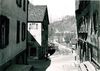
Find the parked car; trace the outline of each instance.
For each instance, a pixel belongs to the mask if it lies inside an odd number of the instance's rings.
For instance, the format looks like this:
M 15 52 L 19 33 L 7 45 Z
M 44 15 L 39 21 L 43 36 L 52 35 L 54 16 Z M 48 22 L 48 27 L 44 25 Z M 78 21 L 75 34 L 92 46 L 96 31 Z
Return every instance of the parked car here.
M 55 44 L 54 43 L 50 43 L 48 46 L 49 49 L 51 50 L 55 49 Z
M 52 53 L 53 55 L 56 50 L 55 45 L 54 43 L 49 43 L 48 46 L 48 54 L 52 55 Z

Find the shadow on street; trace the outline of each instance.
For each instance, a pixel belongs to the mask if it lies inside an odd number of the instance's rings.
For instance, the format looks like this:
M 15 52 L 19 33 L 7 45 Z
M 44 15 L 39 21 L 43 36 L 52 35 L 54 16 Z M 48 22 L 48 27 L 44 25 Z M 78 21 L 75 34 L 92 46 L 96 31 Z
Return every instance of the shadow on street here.
M 42 59 L 38 60 L 40 59 L 34 59 L 30 57 L 28 60 L 28 64 L 33 66 L 33 71 L 46 71 L 46 69 L 50 66 L 51 62 L 51 61 L 48 57 L 47 55 L 47 58 Z M 49 56 L 53 55 L 56 51 L 56 49 L 54 49 L 50 50 L 52 49 L 48 50 L 48 53 L 46 53 L 50 55 Z
M 33 71 L 46 71 L 46 69 L 50 66 L 51 62 L 51 60 L 49 59 L 43 59 L 39 60 L 32 59 L 28 60 L 28 64 L 32 65 L 33 67 Z

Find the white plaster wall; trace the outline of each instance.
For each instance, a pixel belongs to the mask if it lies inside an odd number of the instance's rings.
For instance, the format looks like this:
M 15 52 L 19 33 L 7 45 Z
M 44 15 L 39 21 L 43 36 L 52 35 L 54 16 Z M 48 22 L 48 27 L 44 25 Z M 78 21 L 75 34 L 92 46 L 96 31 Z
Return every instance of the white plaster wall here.
M 41 46 L 41 23 L 33 23 L 28 23 L 28 30 L 36 40 Z M 36 28 L 36 24 L 38 25 L 37 30 Z

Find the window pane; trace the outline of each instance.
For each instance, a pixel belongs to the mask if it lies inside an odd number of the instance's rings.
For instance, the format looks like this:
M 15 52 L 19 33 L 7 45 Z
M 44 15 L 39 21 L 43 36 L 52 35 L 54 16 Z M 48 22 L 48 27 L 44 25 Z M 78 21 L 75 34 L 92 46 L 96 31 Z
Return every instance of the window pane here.
M 38 24 L 36 24 L 36 29 L 38 29 Z
M 22 0 L 16 0 L 16 3 L 18 7 L 22 7 Z
M 24 27 L 26 27 L 24 21 L 22 24 L 22 41 L 26 40 L 25 39 L 25 32 L 26 28 Z
M 25 12 L 25 6 L 26 0 L 23 0 L 23 9 Z
M 15 42 L 19 43 L 20 39 L 20 21 L 17 21 L 17 41 Z

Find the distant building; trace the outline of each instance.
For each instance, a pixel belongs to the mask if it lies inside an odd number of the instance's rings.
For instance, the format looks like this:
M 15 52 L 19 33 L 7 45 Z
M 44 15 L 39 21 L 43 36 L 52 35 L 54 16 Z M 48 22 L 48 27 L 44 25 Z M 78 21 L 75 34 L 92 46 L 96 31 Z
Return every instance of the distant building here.
M 78 42 L 78 47 L 80 60 L 81 62 L 88 61 L 92 63 L 93 63 L 97 70 L 99 68 L 100 70 L 100 25 L 99 27 L 100 23 L 100 1 L 94 0 L 95 1 L 91 0 L 86 1 L 80 0 L 76 3 L 79 3 L 76 10 L 76 14 L 77 26 Z
M 32 4 L 29 4 L 28 15 L 28 40 L 29 54 L 30 56 L 34 56 L 38 58 L 41 58 L 45 56 L 48 46 L 48 28 L 49 22 L 48 13 L 47 6 L 45 5 L 38 6 L 40 5 L 33 6 Z

